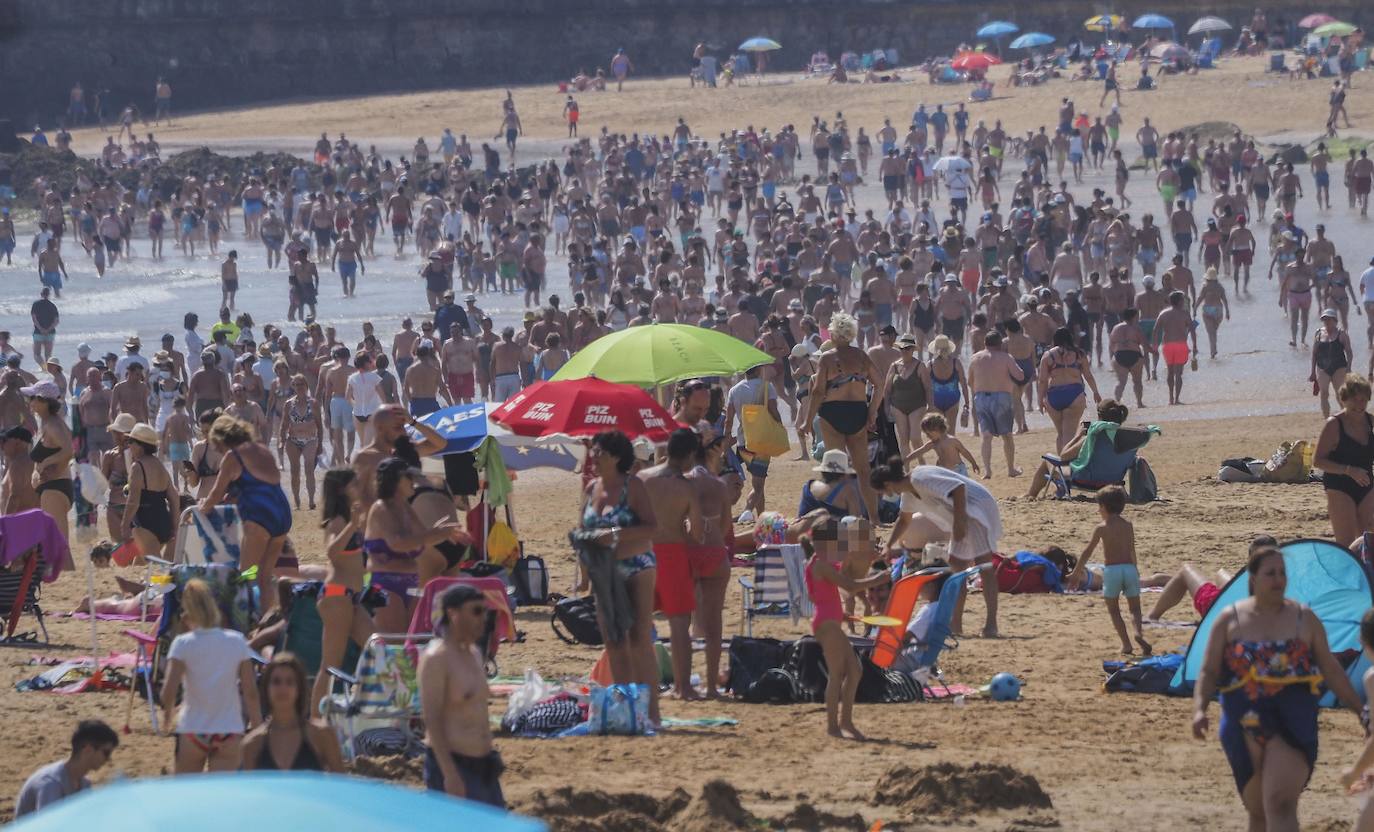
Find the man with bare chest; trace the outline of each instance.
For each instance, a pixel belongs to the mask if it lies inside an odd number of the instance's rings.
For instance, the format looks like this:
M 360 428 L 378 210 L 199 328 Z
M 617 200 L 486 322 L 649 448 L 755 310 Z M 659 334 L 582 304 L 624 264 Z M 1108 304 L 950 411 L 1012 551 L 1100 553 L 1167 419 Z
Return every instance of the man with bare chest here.
M 142 364 L 132 363 L 128 366 L 125 379 L 117 383 L 111 392 L 109 418 L 112 420 L 121 413 L 128 413 L 134 417 L 137 422 L 150 422 L 149 413 L 150 388 L 147 382 Z
M 693 577 L 700 605 L 697 611 L 697 619 L 705 642 L 706 696 L 710 700 L 719 696 L 718 688 L 722 630 L 722 613 L 730 575 L 729 549 L 724 530 L 732 528 L 733 518 L 731 492 L 724 480 L 709 471 L 704 463 L 706 451 L 704 447 L 698 452 L 695 466 L 685 475 L 695 492 L 702 521 L 702 540 L 689 546 L 689 560 L 693 567 Z M 711 443 L 723 443 L 727 437 L 723 434 L 710 439 Z
M 417 677 L 426 732 L 425 785 L 431 790 L 504 809 L 506 805 L 499 779 L 505 766 L 494 746 L 487 710 L 489 693 L 482 652 L 477 643 L 483 636 L 490 611 L 483 593 L 471 586 L 459 585 L 446 590 L 441 600 L 441 619 L 437 636 L 428 644 L 420 658 Z
M 655 590 L 655 607 L 669 618 L 671 651 L 676 696 L 681 699 L 696 699 L 699 695 L 690 683 L 692 648 L 690 626 L 692 614 L 696 607 L 696 582 L 698 578 L 718 574 L 717 552 L 709 552 L 702 547 L 704 533 L 700 499 L 694 486 L 685 475 L 696 463 L 701 441 L 695 432 L 679 428 L 671 434 L 667 446 L 667 460 L 662 464 L 647 469 L 640 474 L 650 498 L 657 523 L 653 548 L 657 563 Z
M 403 393 L 411 415 L 416 418 L 420 418 L 436 411 L 440 408 L 438 397 L 440 387 L 443 382 L 443 376 L 431 340 L 422 340 L 416 350 L 416 360 L 410 367 L 403 381 Z

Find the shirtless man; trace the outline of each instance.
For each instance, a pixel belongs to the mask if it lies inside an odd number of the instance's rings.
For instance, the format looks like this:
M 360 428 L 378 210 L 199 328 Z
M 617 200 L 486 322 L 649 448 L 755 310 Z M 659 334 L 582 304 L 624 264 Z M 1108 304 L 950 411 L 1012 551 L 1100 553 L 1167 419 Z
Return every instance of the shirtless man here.
M 37 267 L 41 284 L 52 289 L 55 296 L 60 299 L 63 280 L 69 280 L 65 264 L 58 250 L 58 238 L 49 238 L 45 249 L 38 254 Z
M 491 374 L 493 389 L 491 400 L 495 402 L 504 402 L 521 390 L 521 381 L 520 368 L 525 350 L 514 341 L 515 333 L 514 328 L 509 326 L 502 329 L 500 342 L 494 344 L 491 349 Z
M 702 540 L 687 549 L 700 606 L 697 611 L 697 618 L 705 643 L 706 699 L 719 698 L 719 673 L 723 607 L 729 582 L 729 550 L 725 530 L 733 527 L 732 493 L 725 482 L 705 468 L 706 447 L 701 447 L 695 463 L 686 476 L 695 492 L 702 521 Z M 711 437 L 710 442 L 724 442 L 726 436 Z M 710 400 L 708 395 L 698 397 Z
M 1152 349 L 1162 353 L 1167 367 L 1167 381 L 1171 406 L 1181 404 L 1181 391 L 1184 368 L 1189 364 L 1191 340 L 1192 362 L 1195 371 L 1197 366 L 1195 354 L 1197 350 L 1196 331 L 1190 314 L 1185 306 L 1185 293 L 1175 290 L 1169 297 L 1170 306 L 1157 316 L 1150 342 Z
M 3 459 L 4 473 L 0 481 L 0 512 L 9 515 L 40 508 L 39 496 L 33 484 L 34 463 L 29 456 L 34 434 L 26 427 L 18 425 L 10 428 L 0 435 L 0 455 Z
M 1146 276 L 1142 281 L 1142 291 L 1135 296 L 1133 304 L 1138 311 L 1138 322 L 1151 322 L 1149 326 L 1140 323 L 1142 331 L 1148 340 L 1153 330 L 1153 323 L 1159 315 L 1168 305 L 1168 295 L 1156 289 L 1156 283 L 1153 276 Z M 1148 361 L 1147 373 L 1150 378 L 1157 380 L 1159 355 L 1152 351 Z
M 208 409 L 223 408 L 230 397 L 230 388 L 228 376 L 218 367 L 220 359 L 216 350 L 212 347 L 204 350 L 200 357 L 202 367 L 192 374 L 188 387 L 187 395 L 188 403 L 197 418 Z
M 141 364 L 132 363 L 127 366 L 125 379 L 114 385 L 111 393 L 108 419 L 112 420 L 121 413 L 129 413 L 138 422 L 148 423 L 152 421 L 149 416 L 149 405 L 150 389 L 147 383 L 144 369 Z
M 1114 398 L 1121 400 L 1129 378 L 1133 388 L 1138 407 L 1143 407 L 1143 373 L 1147 363 L 1143 361 L 1145 350 L 1145 336 L 1138 323 L 1140 312 L 1137 308 L 1128 308 L 1123 312 L 1121 322 L 1111 329 L 1108 339 L 1108 348 L 1117 382 Z
M 1359 158 L 1351 166 L 1351 175 L 1355 197 L 1362 217 L 1367 216 L 1371 189 L 1374 185 L 1374 161 L 1369 158 L 1367 149 L 1360 149 Z
M 475 381 L 475 368 L 478 355 L 476 342 L 466 337 L 461 324 L 455 323 L 450 326 L 450 337 L 441 350 L 441 365 L 450 404 L 467 404 L 472 402 L 476 394 Z
M 1027 380 L 1023 369 L 1004 347 L 1002 334 L 992 330 L 986 336 L 983 350 L 974 354 L 968 363 L 968 383 L 973 395 L 973 411 L 982 435 L 981 455 L 985 479 L 992 479 L 992 446 L 994 437 L 1001 438 L 1009 478 L 1020 476 L 1022 471 L 1015 466 L 1014 430 L 1015 426 L 1015 400 L 1019 392 L 1018 384 Z
M 416 360 L 410 367 L 405 376 L 402 386 L 404 400 L 412 417 L 421 418 L 440 409 L 439 396 L 444 377 L 430 340 L 426 339 L 419 344 L 416 351 Z
M 351 352 L 346 346 L 336 346 L 331 353 L 331 360 L 321 367 L 315 400 L 327 408 L 326 412 L 331 444 L 331 459 L 334 464 L 343 464 L 353 453 L 356 436 L 351 409 L 347 397 L 348 380 L 355 370 L 350 362 Z
M 1197 302 L 1197 284 L 1193 277 L 1193 270 L 1184 265 L 1183 252 L 1175 253 L 1173 264 L 1168 267 L 1160 277 L 1160 284 L 1166 292 L 1171 292 L 1176 289 L 1188 296 L 1188 304 Z
M 427 789 L 504 809 L 506 805 L 499 779 L 504 766 L 494 746 L 487 713 L 489 696 L 483 651 L 477 642 L 484 636 L 489 609 L 485 596 L 472 586 L 458 585 L 446 590 L 440 603 L 442 621 L 438 636 L 429 642 L 420 658 L 417 674 L 422 711 L 426 728 L 425 782 Z
M 668 440 L 666 462 L 641 471 L 657 523 L 653 546 L 657 564 L 655 596 L 659 610 L 669 618 L 671 652 L 676 697 L 685 700 L 700 698 L 690 681 L 692 661 L 691 618 L 696 606 L 696 585 L 700 578 L 719 577 L 722 562 L 719 549 L 706 550 L 702 507 L 695 484 L 684 475 L 695 466 L 700 448 L 700 437 L 693 431 L 684 428 L 673 431 Z M 730 512 L 729 506 L 721 510 L 717 505 L 716 522 Z
M 353 240 L 350 231 L 342 230 L 338 243 L 334 246 L 331 258 L 331 270 L 337 270 L 341 279 L 344 297 L 354 297 L 356 293 L 356 276 L 360 270 L 365 276 L 366 267 L 362 260 L 361 251 L 357 242 Z
M 83 373 L 84 385 L 77 402 L 77 406 L 85 433 L 85 460 L 97 465 L 101 454 L 113 447 L 113 441 L 108 431 L 108 425 L 110 421 L 110 392 L 104 388 L 100 370 L 92 366 Z

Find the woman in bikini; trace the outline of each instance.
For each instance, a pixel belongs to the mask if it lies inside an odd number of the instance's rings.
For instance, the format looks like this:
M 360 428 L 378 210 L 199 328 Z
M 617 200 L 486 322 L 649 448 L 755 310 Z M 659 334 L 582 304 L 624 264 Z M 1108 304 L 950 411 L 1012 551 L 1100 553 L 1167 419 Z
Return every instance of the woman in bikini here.
M 1304 248 L 1295 248 L 1291 260 L 1282 270 L 1279 288 L 1279 306 L 1287 311 L 1290 329 L 1290 346 L 1296 346 L 1299 341 L 1306 342 L 1313 291 L 1314 274 L 1310 265 L 1306 262 Z
M 430 526 L 424 525 L 410 504 L 417 486 L 425 483 L 423 475 L 406 460 L 391 456 L 380 463 L 376 472 L 376 499 L 368 511 L 362 545 L 371 572 L 372 586 L 387 592 L 387 604 L 373 614 L 380 632 L 405 632 L 410 619 L 412 601 L 407 594 L 418 586 L 418 560 L 425 547 L 457 538 L 461 530 L 456 523 L 445 520 Z
M 158 554 L 171 560 L 176 533 L 177 519 L 180 515 L 180 497 L 167 470 L 158 459 L 158 433 L 149 425 L 140 422 L 134 426 L 128 435 L 127 442 L 131 463 L 127 489 L 127 500 L 120 528 L 119 540 L 134 539 L 142 555 Z
M 920 425 L 927 409 L 931 387 L 930 371 L 917 356 L 917 339 L 909 334 L 897 338 L 896 345 L 901 355 L 890 367 L 881 398 L 889 404 L 889 414 L 895 424 L 899 453 L 904 457 L 911 453 L 920 443 L 921 434 Z
M 1321 314 L 1322 327 L 1315 334 L 1311 351 L 1311 372 L 1309 378 L 1320 398 L 1320 403 L 1324 418 L 1330 417 L 1330 392 L 1340 388 L 1352 364 L 1353 351 L 1348 334 L 1337 324 L 1338 312 L 1333 309 L 1326 309 Z
M 247 715 L 247 729 L 255 728 L 261 720 L 252 651 L 242 633 L 220 627 L 221 612 L 213 593 L 201 578 L 191 579 L 181 590 L 180 619 L 186 631 L 173 640 L 167 654 L 167 671 L 161 692 L 166 730 L 175 724 L 174 774 L 239 770 L 242 759 L 242 743 Z M 173 712 L 181 692 L 180 708 L 174 723 Z
M 1370 383 L 1358 374 L 1348 373 L 1336 394 L 1342 409 L 1327 419 L 1319 436 L 1314 453 L 1313 466 L 1324 472 L 1322 481 L 1327 500 L 1328 512 L 1337 544 L 1347 546 L 1365 532 L 1374 531 L 1374 421 L 1367 411 L 1371 393 Z
M 341 751 L 337 735 L 330 728 L 316 723 L 308 717 L 312 710 L 305 670 L 300 660 L 292 653 L 280 653 L 273 656 L 262 672 L 260 684 L 260 699 L 265 704 L 267 714 L 262 724 L 247 734 L 242 743 L 242 757 L 244 770 L 315 771 L 340 772 L 344 771 Z
M 1198 291 L 1193 310 L 1194 316 L 1201 310 L 1201 316 L 1208 338 L 1211 358 L 1217 358 L 1217 335 L 1223 319 L 1230 320 L 1229 301 L 1215 268 L 1207 268 L 1202 288 Z
M 612 680 L 616 683 L 650 683 L 653 693 L 657 693 L 658 668 L 653 646 L 652 621 L 657 564 L 652 548 L 657 523 L 644 481 L 630 473 L 635 463 L 634 450 L 629 438 L 619 431 L 607 431 L 594 436 L 588 450 L 587 461 L 596 475 L 585 488 L 579 528 L 599 530 L 594 542 L 613 550 L 617 569 L 625 580 L 634 612 L 634 621 L 627 638 L 617 642 L 607 640 L 606 649 Z M 650 720 L 658 721 L 657 698 L 655 694 L 651 701 Z
M 284 450 L 289 462 L 292 494 L 296 510 L 300 510 L 300 488 L 301 470 L 304 466 L 309 509 L 314 510 L 316 487 L 315 474 L 320 447 L 320 438 L 323 434 L 320 410 L 310 393 L 308 382 L 304 375 L 296 374 L 290 381 L 291 397 L 285 400 L 282 406 L 278 436 L 278 451 Z
M 40 508 L 52 518 L 65 539 L 68 534 L 68 517 L 74 496 L 74 490 L 70 467 L 74 455 L 72 434 L 63 417 L 62 391 L 55 382 L 42 381 L 32 386 L 20 388 L 20 393 L 28 398 L 29 408 L 39 427 L 29 456 L 34 464 L 33 483 L 38 493 Z
M 331 680 L 326 668 L 341 666 L 350 640 L 361 647 L 375 631 L 369 605 L 382 594 L 365 589 L 364 581 L 367 565 L 363 550 L 363 530 L 367 512 L 361 503 L 362 491 L 353 469 L 341 468 L 328 470 L 323 477 L 321 493 L 321 518 L 327 546 L 328 570 L 317 601 L 317 610 L 322 621 L 321 658 L 312 695 L 311 713 L 318 713 L 318 706 L 328 694 Z
M 1091 370 L 1089 357 L 1075 346 L 1072 333 L 1067 327 L 1061 327 L 1054 332 L 1053 347 L 1042 356 L 1037 375 L 1044 380 L 1041 389 L 1041 407 L 1047 412 L 1056 428 L 1056 451 L 1061 450 L 1078 430 L 1080 418 L 1086 406 L 1085 386 L 1091 390 L 1094 401 L 1100 401 L 1101 397 Z
M 877 498 L 868 483 L 869 472 L 867 435 L 881 400 L 876 395 L 870 403 L 867 398 L 867 388 L 870 384 L 875 390 L 882 390 L 884 380 L 879 378 L 873 361 L 866 353 L 852 345 L 858 333 L 858 325 L 853 317 L 841 311 L 832 315 L 829 328 L 833 349 L 822 353 L 812 383 L 806 420 L 813 423 L 819 415 L 819 426 L 826 449 L 846 450 L 857 469 L 862 495 L 870 517 L 876 516 Z
M 1304 605 L 1284 598 L 1287 582 L 1283 552 L 1273 547 L 1257 550 L 1246 565 L 1251 596 L 1224 610 L 1212 626 L 1194 695 L 1193 735 L 1204 740 L 1209 726 L 1208 709 L 1215 694 L 1220 693 L 1221 716 L 1218 733 L 1252 829 L 1298 830 L 1298 801 L 1309 780 L 1318 754 L 1318 702 L 1324 683 L 1342 703 L 1359 717 L 1363 705 L 1341 666 L 1328 647 L 1327 636 L 1320 618 Z

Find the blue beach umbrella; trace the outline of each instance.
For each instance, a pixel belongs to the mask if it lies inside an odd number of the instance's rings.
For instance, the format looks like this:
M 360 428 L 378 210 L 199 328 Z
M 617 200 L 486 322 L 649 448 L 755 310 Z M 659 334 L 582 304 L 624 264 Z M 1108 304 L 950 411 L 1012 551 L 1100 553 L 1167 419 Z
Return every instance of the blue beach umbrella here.
M 524 470 L 540 467 L 550 467 L 570 471 L 576 469 L 578 458 L 573 445 L 566 443 L 542 441 L 534 437 L 517 436 L 504 427 L 491 421 L 488 416 L 500 403 L 477 403 L 451 406 L 422 417 L 419 421 L 433 428 L 449 442 L 441 455 L 473 451 L 490 439 L 497 443 L 505 466 L 511 470 Z
M 761 52 L 778 50 L 782 48 L 780 44 L 774 40 L 764 37 L 753 37 L 742 43 L 738 48 L 743 51 Z
M 132 780 L 90 790 L 25 818 L 10 828 L 24 832 L 69 832 L 80 829 L 135 828 L 144 832 L 181 832 L 190 828 L 202 832 L 241 832 L 252 829 L 366 829 L 372 832 L 411 832 L 416 829 L 472 829 L 487 832 L 546 832 L 544 823 L 430 791 L 399 787 L 373 780 L 342 775 L 299 772 L 244 772 Z
M 1141 16 L 1133 21 L 1132 27 L 1138 29 L 1172 29 L 1176 26 L 1171 19 L 1162 15 L 1153 13 L 1149 13 Z
M 1015 24 L 1008 21 L 992 21 L 979 28 L 976 33 L 976 38 L 993 39 L 1017 32 L 1019 31 L 1019 27 Z
M 1036 48 L 1050 44 L 1056 41 L 1054 37 L 1045 33 L 1035 32 L 1030 32 L 1022 35 L 1013 40 L 1009 46 L 1013 49 L 1029 49 Z

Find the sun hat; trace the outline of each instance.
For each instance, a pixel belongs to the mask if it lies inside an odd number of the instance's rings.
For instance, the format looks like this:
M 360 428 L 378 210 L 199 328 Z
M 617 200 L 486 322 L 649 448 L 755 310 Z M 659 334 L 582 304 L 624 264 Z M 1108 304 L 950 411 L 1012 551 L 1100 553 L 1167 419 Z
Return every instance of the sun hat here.
M 53 400 L 59 400 L 63 397 L 61 390 L 55 382 L 48 380 L 44 380 L 30 386 L 22 387 L 19 392 L 24 396 L 41 398 Z
M 1337 321 L 1339 318 L 1337 311 L 1332 308 L 1328 308 L 1323 310 L 1320 316 L 1321 319 L 1325 319 L 1329 318 Z
M 127 436 L 137 423 L 136 419 L 131 413 L 123 412 L 118 415 L 107 427 L 108 433 L 116 433 Z
M 849 456 L 846 451 L 838 449 L 832 449 L 824 452 L 819 465 L 815 466 L 811 470 L 818 473 L 830 473 L 846 475 L 855 473 L 850 463 Z
M 931 343 L 931 350 L 935 355 L 944 356 L 954 355 L 955 349 L 955 344 L 948 336 L 941 334 L 936 337 Z
M 154 427 L 146 423 L 139 423 L 135 424 L 128 433 L 129 438 L 135 441 L 155 446 L 159 444 L 159 437 L 157 432 Z
M 915 337 L 909 333 L 901 335 L 897 340 L 896 345 L 898 348 L 903 350 L 917 347 L 917 341 Z

